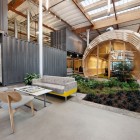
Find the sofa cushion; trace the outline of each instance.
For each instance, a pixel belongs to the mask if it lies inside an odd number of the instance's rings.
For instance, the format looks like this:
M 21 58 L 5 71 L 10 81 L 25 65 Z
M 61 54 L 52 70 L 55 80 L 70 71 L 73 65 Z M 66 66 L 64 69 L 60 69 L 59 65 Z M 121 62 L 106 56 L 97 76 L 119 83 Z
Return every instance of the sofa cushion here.
M 45 83 L 37 82 L 39 83 L 34 83 L 34 85 L 46 88 L 53 90 L 53 92 L 55 92 L 60 93 L 60 94 L 64 92 L 64 86 L 60 85 L 53 84 Z
M 70 77 L 63 77 L 53 76 L 49 76 L 45 75 L 44 77 L 43 75 L 42 82 L 45 83 L 53 84 L 60 85 L 65 85 L 70 82 L 75 81 L 75 79 Z

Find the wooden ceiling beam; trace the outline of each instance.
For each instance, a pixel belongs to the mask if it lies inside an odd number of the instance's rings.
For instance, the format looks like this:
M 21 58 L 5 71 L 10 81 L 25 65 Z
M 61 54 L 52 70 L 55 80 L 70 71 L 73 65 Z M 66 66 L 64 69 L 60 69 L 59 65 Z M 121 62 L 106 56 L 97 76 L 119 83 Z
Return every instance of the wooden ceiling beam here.
M 60 17 L 50 10 L 50 9 L 54 6 L 50 7 L 48 11 L 51 13 L 49 14 L 51 14 L 57 18 L 59 19 L 57 20 L 60 20 L 70 27 L 71 29 L 72 27 L 69 23 L 62 19 Z M 36 0 L 32 0 L 34 4 L 37 4 L 38 6 L 38 1 Z M 43 5 L 44 9 L 43 12 L 47 11 L 46 7 L 44 6 Z M 39 15 L 38 13 L 37 15 L 33 16 L 35 17 Z M 60 3 L 64 1 L 65 0 L 58 2 Z M 55 31 L 54 29 L 53 31 Z
M 104 19 L 97 21 L 94 22 L 94 29 L 98 29 L 114 25 L 123 23 L 135 20 L 140 19 L 140 11 L 136 10 L 138 11 L 133 11 L 126 13 L 118 15 L 118 19 L 117 20 L 113 18 L 115 17 L 109 17 L 111 18 Z
M 116 25 L 117 29 L 119 29 L 119 25 L 117 23 Z
M 10 10 L 12 6 L 13 9 L 15 9 L 20 6 L 20 5 L 26 1 L 27 0 L 12 0 L 8 5 L 8 10 Z
M 19 32 L 17 33 L 25 36 L 27 36 L 27 34 L 23 32 Z M 8 30 L 14 32 L 14 29 L 8 28 Z M 29 35 L 33 38 L 37 38 L 35 36 L 31 35 Z
M 11 10 L 13 12 L 14 12 L 19 15 L 25 18 L 27 18 L 27 16 L 21 12 L 18 11 L 13 8 L 13 7 L 10 6 L 8 7 L 10 11 Z
M 10 10 L 21 16 L 25 18 L 27 18 L 27 15 L 24 14 L 16 10 L 11 7 L 10 6 Z M 53 31 L 54 31 L 56 30 L 52 28 L 44 24 L 43 23 L 43 27 L 47 28 Z M 36 20 L 35 23 L 38 23 Z
M 93 30 L 93 25 L 89 25 L 91 26 L 81 27 L 83 28 L 78 28 L 74 30 L 73 31 L 78 34 L 85 32 L 86 32 L 87 29 Z
M 61 0 L 61 1 L 49 7 L 49 10 L 54 7 L 65 1 L 66 0 Z
M 91 21 L 90 17 L 87 15 L 82 6 L 81 7 L 77 0 L 72 0 L 73 2 L 76 6 L 86 18 L 91 24 L 92 26 L 93 24 Z
M 64 20 L 59 16 L 55 13 L 50 10 L 49 9 L 50 14 L 51 14 L 57 18 L 57 19 L 62 21 L 63 22 L 71 28 L 73 27 L 69 24 L 69 23 Z

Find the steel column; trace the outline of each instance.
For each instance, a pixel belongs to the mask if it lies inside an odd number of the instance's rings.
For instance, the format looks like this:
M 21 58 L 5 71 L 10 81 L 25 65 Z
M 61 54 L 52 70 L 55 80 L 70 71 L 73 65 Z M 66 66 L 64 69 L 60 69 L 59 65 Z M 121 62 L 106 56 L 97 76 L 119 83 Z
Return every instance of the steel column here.
M 15 38 L 18 38 L 18 27 L 16 26 L 18 26 L 16 17 L 14 23 L 14 28 Z
M 27 40 L 30 41 L 30 12 L 28 8 L 27 13 Z
M 41 78 L 43 75 L 43 35 L 42 24 L 43 26 L 42 17 L 43 11 L 42 4 L 42 0 L 39 0 L 39 73 Z
M 8 0 L 0 0 L 0 30 L 6 32 L 4 33 L 8 33 L 8 17 L 7 19 L 8 15 Z

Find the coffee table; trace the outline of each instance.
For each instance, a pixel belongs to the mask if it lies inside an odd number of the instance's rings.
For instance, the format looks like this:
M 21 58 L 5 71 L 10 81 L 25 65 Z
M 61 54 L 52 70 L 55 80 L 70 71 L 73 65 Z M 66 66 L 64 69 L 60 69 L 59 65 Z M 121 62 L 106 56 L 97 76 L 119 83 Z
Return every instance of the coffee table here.
M 46 94 L 50 92 L 52 92 L 52 90 L 47 89 L 37 86 L 22 86 L 24 87 L 14 88 L 14 90 L 20 92 L 22 94 L 27 94 L 32 96 L 37 97 L 41 95 L 43 95 L 44 98 L 43 102 L 44 100 L 44 107 L 46 107 L 46 102 L 48 102 L 46 99 Z M 34 98 L 40 100 L 42 99 L 36 98 Z

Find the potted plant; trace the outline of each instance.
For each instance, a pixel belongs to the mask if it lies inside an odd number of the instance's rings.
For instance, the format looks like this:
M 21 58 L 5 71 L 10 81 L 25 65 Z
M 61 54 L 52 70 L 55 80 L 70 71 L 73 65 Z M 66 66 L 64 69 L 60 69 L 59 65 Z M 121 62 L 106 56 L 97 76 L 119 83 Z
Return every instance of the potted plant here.
M 39 78 L 39 75 L 34 73 L 29 74 L 27 73 L 24 79 L 24 83 L 27 85 L 31 85 L 32 83 L 32 79 L 36 79 Z

